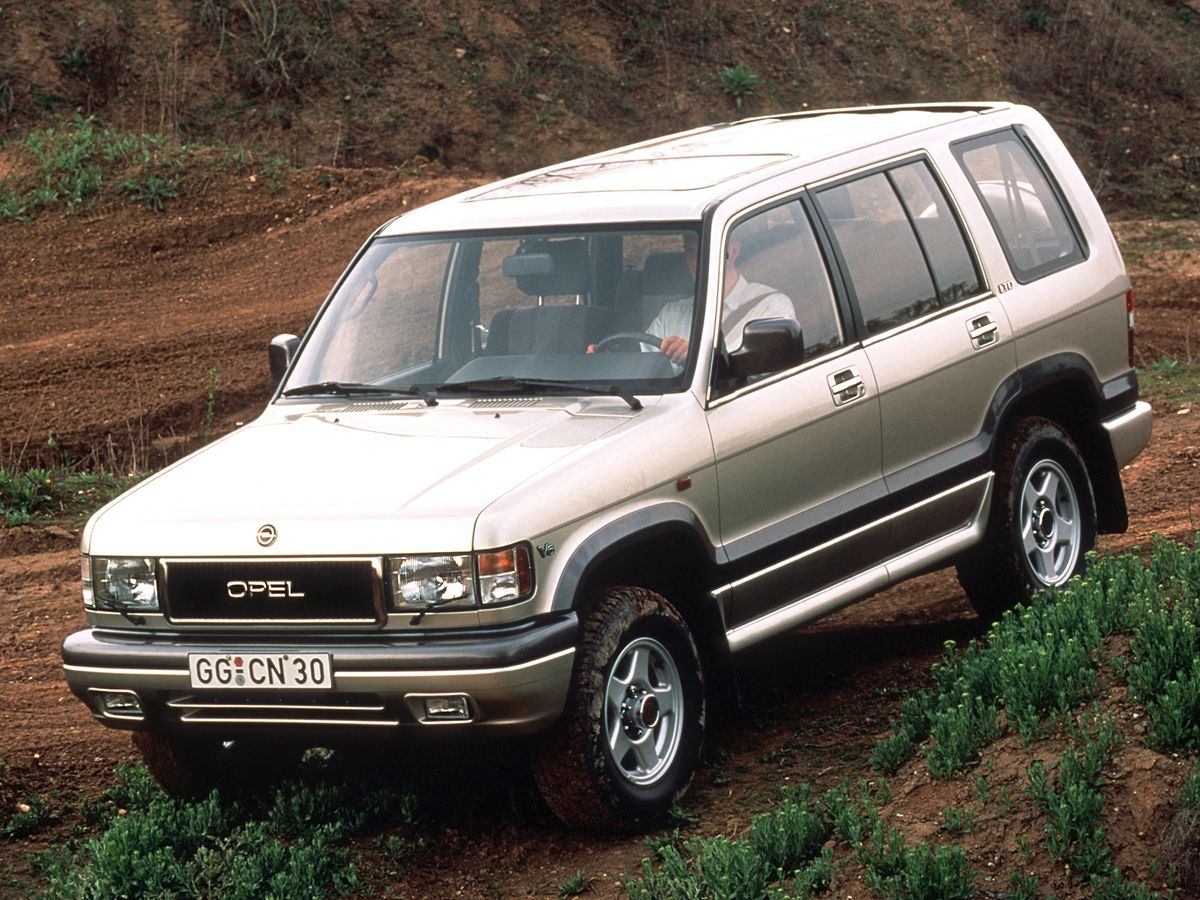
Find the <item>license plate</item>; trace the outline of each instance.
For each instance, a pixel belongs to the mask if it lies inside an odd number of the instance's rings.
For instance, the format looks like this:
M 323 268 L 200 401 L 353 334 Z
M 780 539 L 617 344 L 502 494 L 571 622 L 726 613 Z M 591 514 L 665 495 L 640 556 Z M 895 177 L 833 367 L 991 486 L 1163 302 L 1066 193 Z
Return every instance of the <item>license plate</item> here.
M 333 687 L 330 654 L 276 653 L 214 653 L 194 654 L 188 656 L 191 687 L 199 689 L 227 688 L 242 689 L 328 689 Z

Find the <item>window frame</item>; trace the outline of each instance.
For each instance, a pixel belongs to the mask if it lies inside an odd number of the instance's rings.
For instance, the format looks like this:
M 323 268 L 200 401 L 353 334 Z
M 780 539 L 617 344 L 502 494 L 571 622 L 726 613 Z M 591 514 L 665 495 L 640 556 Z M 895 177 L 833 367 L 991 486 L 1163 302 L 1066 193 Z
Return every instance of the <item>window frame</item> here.
M 993 294 L 977 246 L 954 197 L 929 152 L 918 151 L 834 177 L 809 186 L 813 207 L 832 252 L 851 306 L 860 341 L 867 343 L 958 307 Z M 850 268 L 835 235 L 832 223 L 827 217 L 817 198 L 821 191 L 839 187 L 876 175 L 883 174 L 894 194 L 920 250 L 924 264 L 937 298 L 937 304 L 933 309 L 874 333 L 869 332 L 850 273 Z M 890 172 L 918 162 L 923 163 L 941 194 L 960 236 L 978 280 L 979 291 L 952 303 L 945 302 L 924 240 L 914 222 L 908 205 Z
M 706 404 L 708 408 L 727 402 L 745 393 L 777 382 L 798 372 L 847 352 L 862 343 L 862 333 L 847 291 L 840 264 L 836 261 L 822 221 L 818 218 L 809 187 L 803 186 L 762 200 L 740 211 L 725 221 L 720 234 L 720 247 L 711 250 L 721 254 L 717 283 L 723 283 L 725 271 L 725 248 L 734 231 L 746 221 L 777 208 L 796 202 L 808 221 L 829 282 L 834 308 L 843 332 L 843 344 L 818 356 L 803 359 L 798 365 L 769 374 L 754 382 L 723 390 L 721 375 L 723 340 L 721 332 L 724 298 L 716 300 L 717 316 L 707 382 Z M 697 271 L 705 271 L 704 251 L 709 248 L 713 234 L 710 230 L 701 244 L 701 257 Z
M 1087 261 L 1092 254 L 1078 217 L 1049 166 L 1024 127 L 1015 124 L 951 142 L 950 149 L 975 194 L 991 226 L 994 236 L 1004 255 L 1014 280 L 1024 285 Z M 1027 269 L 1018 267 L 1011 249 L 988 202 L 985 198 L 974 175 L 965 163 L 964 156 L 971 149 L 999 144 L 1002 136 L 1011 136 L 1029 155 L 1033 165 L 1045 180 L 1062 213 L 1076 244 L 1076 252 Z

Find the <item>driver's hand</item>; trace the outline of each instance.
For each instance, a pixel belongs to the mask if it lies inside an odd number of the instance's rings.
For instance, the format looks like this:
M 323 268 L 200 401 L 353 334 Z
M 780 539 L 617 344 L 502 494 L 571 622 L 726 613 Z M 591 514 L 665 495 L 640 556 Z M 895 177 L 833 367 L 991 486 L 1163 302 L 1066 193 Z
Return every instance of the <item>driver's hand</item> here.
M 687 340 L 679 336 L 668 336 L 663 339 L 660 346 L 661 351 L 674 363 L 681 364 L 686 360 L 688 353 L 689 346 Z
M 596 353 L 596 344 L 592 343 L 587 346 L 585 353 L 588 355 L 592 355 Z

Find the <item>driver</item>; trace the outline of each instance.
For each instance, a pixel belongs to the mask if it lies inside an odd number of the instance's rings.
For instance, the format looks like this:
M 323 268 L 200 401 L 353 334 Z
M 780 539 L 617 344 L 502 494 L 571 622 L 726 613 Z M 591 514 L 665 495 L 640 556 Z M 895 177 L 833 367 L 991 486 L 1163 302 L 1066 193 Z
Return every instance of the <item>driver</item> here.
M 723 288 L 722 332 L 727 350 L 731 352 L 740 348 L 744 326 L 752 320 L 777 317 L 796 318 L 794 305 L 786 295 L 768 286 L 747 281 L 736 266 L 742 247 L 735 231 L 727 244 Z M 686 360 L 689 348 L 687 338 L 682 336 L 691 332 L 694 297 L 686 296 L 665 304 L 647 329 L 650 334 L 663 337 L 659 348 L 673 363 L 681 364 Z M 698 236 L 690 232 L 684 234 L 684 249 L 686 261 L 694 280 L 697 272 Z

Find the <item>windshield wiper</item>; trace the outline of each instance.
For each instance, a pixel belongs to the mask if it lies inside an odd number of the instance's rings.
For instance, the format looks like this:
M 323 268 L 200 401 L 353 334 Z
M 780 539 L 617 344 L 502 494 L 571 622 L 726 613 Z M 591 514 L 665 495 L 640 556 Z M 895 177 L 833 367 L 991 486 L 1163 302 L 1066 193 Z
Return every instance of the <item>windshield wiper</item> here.
M 326 381 L 287 389 L 281 395 L 285 397 L 296 397 L 320 395 L 353 396 L 372 394 L 419 396 L 429 406 L 437 406 L 436 393 L 434 389 L 420 386 L 390 387 L 362 383 L 331 381 Z
M 144 625 L 146 620 L 142 617 L 136 615 L 131 612 L 129 607 L 112 600 L 105 600 L 96 598 L 94 601 L 96 608 L 116 612 L 131 623 L 138 626 Z
M 462 382 L 448 382 L 440 385 L 438 389 L 463 390 L 470 392 L 500 392 L 544 388 L 555 389 L 585 394 L 617 397 L 626 402 L 632 410 L 641 410 L 644 406 L 633 393 L 614 384 L 605 385 L 548 379 L 505 376 L 498 377 L 466 380 Z

